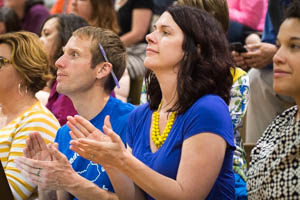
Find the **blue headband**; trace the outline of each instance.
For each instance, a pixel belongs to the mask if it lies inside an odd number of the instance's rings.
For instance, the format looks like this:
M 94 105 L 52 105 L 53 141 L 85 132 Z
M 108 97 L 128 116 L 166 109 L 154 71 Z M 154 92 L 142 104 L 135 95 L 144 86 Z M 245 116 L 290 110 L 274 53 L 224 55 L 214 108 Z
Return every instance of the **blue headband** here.
M 99 43 L 99 47 L 101 52 L 103 56 L 105 61 L 108 62 L 109 62 L 108 58 L 107 57 L 104 49 L 102 45 L 100 44 L 102 43 Z M 120 87 L 119 82 L 114 72 L 113 73 L 113 69 L 111 69 L 111 74 L 113 78 L 115 84 L 119 89 Z

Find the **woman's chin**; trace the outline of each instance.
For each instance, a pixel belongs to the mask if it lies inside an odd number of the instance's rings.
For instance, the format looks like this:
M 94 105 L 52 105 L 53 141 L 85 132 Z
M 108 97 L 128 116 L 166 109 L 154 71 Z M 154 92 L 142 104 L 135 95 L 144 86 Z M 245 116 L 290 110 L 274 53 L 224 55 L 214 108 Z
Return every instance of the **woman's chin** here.
M 279 95 L 290 96 L 292 97 L 291 92 L 291 90 L 285 87 L 281 86 L 282 87 L 275 85 L 273 87 L 275 93 Z
M 149 61 L 146 59 L 145 58 L 144 63 L 145 68 L 152 70 L 154 69 L 152 68 L 156 68 L 155 67 L 154 63 Z

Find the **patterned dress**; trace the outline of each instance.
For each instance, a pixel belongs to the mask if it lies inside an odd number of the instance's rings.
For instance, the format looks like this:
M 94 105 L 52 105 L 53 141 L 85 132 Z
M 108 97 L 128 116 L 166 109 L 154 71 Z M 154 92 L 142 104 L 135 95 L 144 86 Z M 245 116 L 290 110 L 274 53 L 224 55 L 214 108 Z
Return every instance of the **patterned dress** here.
M 247 183 L 248 197 L 249 200 L 264 199 L 287 199 L 292 200 L 300 199 L 300 120 L 296 121 L 295 117 L 298 110 L 297 106 L 295 106 L 290 108 L 275 118 L 275 119 L 268 127 L 261 138 L 258 141 L 255 148 L 251 151 L 251 158 L 250 167 L 248 171 L 248 179 Z
M 248 180 L 247 179 L 246 176 L 247 168 L 245 156 L 245 152 L 243 147 L 241 137 L 239 131 L 238 133 L 238 128 L 242 127 L 242 120 L 246 112 L 249 99 L 249 78 L 247 74 L 246 73 L 242 75 L 233 83 L 231 90 L 231 98 L 229 106 L 230 114 L 232 119 L 234 130 L 236 149 L 234 153 L 233 162 L 233 168 L 235 173 L 239 174 L 244 181 Z

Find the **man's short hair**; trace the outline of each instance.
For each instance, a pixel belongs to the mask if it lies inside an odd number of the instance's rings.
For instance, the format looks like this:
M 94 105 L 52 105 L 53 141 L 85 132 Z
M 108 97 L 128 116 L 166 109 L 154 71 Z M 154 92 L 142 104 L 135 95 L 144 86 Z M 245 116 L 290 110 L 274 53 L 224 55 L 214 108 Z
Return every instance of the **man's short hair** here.
M 98 64 L 105 61 L 105 60 L 99 47 L 99 44 L 101 44 L 105 52 L 109 62 L 112 64 L 112 69 L 116 76 L 119 81 L 124 72 L 126 67 L 126 61 L 127 57 L 126 53 L 126 49 L 122 42 L 117 34 L 110 30 L 97 27 L 86 26 L 78 29 L 73 34 L 74 37 L 78 37 L 80 38 L 84 37 L 91 38 L 91 55 L 92 53 L 91 67 L 94 68 Z M 104 82 L 104 90 L 110 93 L 114 88 L 116 86 L 111 73 Z

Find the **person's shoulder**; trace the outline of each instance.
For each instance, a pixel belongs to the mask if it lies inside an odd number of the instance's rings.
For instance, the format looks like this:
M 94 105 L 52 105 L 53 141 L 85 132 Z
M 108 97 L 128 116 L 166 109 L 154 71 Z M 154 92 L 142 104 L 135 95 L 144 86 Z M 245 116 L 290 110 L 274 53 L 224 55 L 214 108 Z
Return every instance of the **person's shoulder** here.
M 39 101 L 38 102 L 34 104 L 31 108 L 26 111 L 23 116 L 28 120 L 30 121 L 34 121 L 32 120 L 35 119 L 45 122 L 47 121 L 53 123 L 53 126 L 55 126 L 58 128 L 60 127 L 59 123 L 55 116 Z
M 210 95 L 205 95 L 199 98 L 183 115 L 187 117 L 187 118 L 194 117 L 199 117 L 201 118 L 205 116 L 206 119 L 209 119 L 219 121 L 227 121 L 231 123 L 231 119 L 228 106 L 222 98 L 216 95 L 208 94 Z
M 63 127 L 60 127 L 58 131 L 62 133 L 67 132 L 71 131 L 70 130 L 70 129 L 67 125 L 66 123 L 65 125 L 61 126 Z
M 276 117 L 272 122 L 271 124 L 284 123 L 285 120 L 288 120 L 294 117 L 296 114 L 298 110 L 298 108 L 296 104 L 295 106 L 293 106 L 287 109 L 280 114 L 276 116 Z
M 149 107 L 149 103 L 144 103 L 146 104 L 142 104 L 138 106 L 137 105 L 133 111 L 132 111 L 131 115 L 138 115 L 147 113 L 150 109 Z
M 148 102 L 137 106 L 136 107 L 134 111 L 137 112 L 143 112 L 150 109 L 149 107 L 149 103 Z
M 228 106 L 225 102 L 221 97 L 216 95 L 209 94 L 201 97 L 192 105 L 190 109 L 204 109 L 213 110 L 217 110 L 221 108 L 227 108 L 228 110 Z
M 294 116 L 297 112 L 298 110 L 298 106 L 296 105 L 294 106 L 293 106 L 287 109 L 282 113 L 281 112 L 280 116 L 285 116 L 289 115 L 292 116 L 290 115 Z
M 61 140 L 65 140 L 67 135 L 69 137 L 70 137 L 69 132 L 70 130 L 69 128 L 66 124 L 64 125 L 58 129 L 56 136 L 56 140 L 60 140 L 55 142 L 61 142 Z
M 130 113 L 133 109 L 134 111 L 135 106 L 129 103 L 122 102 L 122 101 L 113 97 L 109 97 L 111 98 L 111 107 L 113 107 L 115 113 L 116 112 L 120 114 L 120 115 Z
M 32 6 L 28 9 L 28 12 L 32 13 L 30 14 L 37 13 L 45 13 L 49 14 L 49 10 L 42 4 L 36 4 Z

